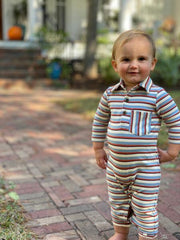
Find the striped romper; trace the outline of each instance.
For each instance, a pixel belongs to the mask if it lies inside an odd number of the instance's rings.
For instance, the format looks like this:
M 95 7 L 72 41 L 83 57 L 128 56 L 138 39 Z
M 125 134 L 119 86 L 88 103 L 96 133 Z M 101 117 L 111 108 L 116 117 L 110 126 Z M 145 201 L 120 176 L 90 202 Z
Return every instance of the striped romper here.
M 161 119 L 165 122 L 168 128 L 168 137 L 169 143 L 180 144 L 180 113 L 174 101 L 168 93 L 162 88 L 154 84 L 149 77 L 128 92 L 126 91 L 122 80 L 114 86 L 108 88 L 104 93 L 101 99 L 94 118 L 92 133 L 92 142 L 96 141 L 103 142 L 107 140 L 109 156 L 106 171 L 109 199 L 111 207 L 111 212 L 113 224 L 119 226 L 130 226 L 130 223 L 134 223 L 138 228 L 139 234 L 148 237 L 153 238 L 157 235 L 158 229 L 158 223 L 157 204 L 161 173 L 160 168 L 157 146 L 158 135 L 161 124 Z

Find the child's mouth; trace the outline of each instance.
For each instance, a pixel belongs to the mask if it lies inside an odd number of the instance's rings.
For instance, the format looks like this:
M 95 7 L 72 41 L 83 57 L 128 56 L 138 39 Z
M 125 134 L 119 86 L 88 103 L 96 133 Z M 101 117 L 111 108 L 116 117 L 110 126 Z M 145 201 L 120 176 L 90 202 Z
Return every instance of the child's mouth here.
M 139 73 L 137 72 L 129 72 L 129 74 L 133 75 L 137 75 Z

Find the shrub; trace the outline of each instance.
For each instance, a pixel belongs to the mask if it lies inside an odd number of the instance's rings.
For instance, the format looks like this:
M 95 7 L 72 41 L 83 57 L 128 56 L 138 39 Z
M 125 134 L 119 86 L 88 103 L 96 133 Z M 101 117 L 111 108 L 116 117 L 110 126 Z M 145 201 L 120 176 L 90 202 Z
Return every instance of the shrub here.
M 161 53 L 158 57 L 158 61 L 154 70 L 151 74 L 151 76 L 154 82 L 162 86 L 172 88 L 176 87 L 178 84 L 179 79 L 180 81 L 180 56 L 178 55 L 173 55 L 169 53 L 163 52 L 165 53 Z
M 176 54 L 178 55 L 173 54 L 168 48 L 162 50 L 159 54 L 157 58 L 158 60 L 155 68 L 151 75 L 152 78 L 155 83 L 161 86 L 169 88 L 174 88 L 179 86 L 180 74 L 180 55 Z M 103 58 L 98 60 L 98 63 L 99 73 L 105 84 L 110 85 L 111 85 L 119 81 L 119 76 L 115 72 L 111 64 L 111 60 L 108 58 Z
M 103 59 L 99 59 L 98 64 L 99 72 L 100 76 L 103 80 L 104 83 L 108 85 L 111 85 L 117 83 L 119 80 L 119 76 L 117 74 L 114 70 L 111 64 L 111 59 L 109 58 L 101 58 Z
M 53 59 L 48 59 L 47 62 L 48 60 L 47 66 L 48 64 L 47 68 L 47 72 L 48 76 L 51 76 L 52 68 L 52 64 L 56 63 L 57 64 L 59 65 L 61 69 L 60 72 L 60 79 L 66 80 L 70 80 L 72 73 L 72 67 L 69 61 L 64 60 L 59 58 L 55 58 Z

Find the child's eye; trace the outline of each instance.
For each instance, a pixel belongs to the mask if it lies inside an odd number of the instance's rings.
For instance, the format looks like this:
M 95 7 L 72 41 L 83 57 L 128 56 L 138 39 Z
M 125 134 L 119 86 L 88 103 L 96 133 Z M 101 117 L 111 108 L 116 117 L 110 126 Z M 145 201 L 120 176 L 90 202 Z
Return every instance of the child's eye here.
M 129 62 L 131 60 L 128 58 L 123 58 L 122 61 L 125 62 Z
M 139 61 L 143 61 L 147 59 L 144 57 L 139 57 L 138 59 Z

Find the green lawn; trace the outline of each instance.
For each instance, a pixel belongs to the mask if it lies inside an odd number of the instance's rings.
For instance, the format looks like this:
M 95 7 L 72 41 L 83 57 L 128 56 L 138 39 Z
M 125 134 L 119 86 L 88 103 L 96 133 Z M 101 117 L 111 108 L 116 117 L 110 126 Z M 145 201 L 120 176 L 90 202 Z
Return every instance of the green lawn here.
M 60 99 L 56 100 L 54 100 L 54 103 L 62 107 L 63 107 L 64 110 L 72 112 L 81 114 L 85 119 L 92 121 L 101 96 L 101 94 L 93 91 L 92 92 L 86 91 L 82 91 L 82 93 L 79 93 L 77 97 L 77 95 L 72 97 L 73 98 L 67 98 L 64 100 Z

